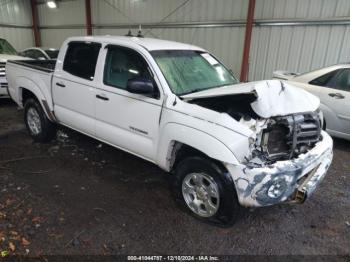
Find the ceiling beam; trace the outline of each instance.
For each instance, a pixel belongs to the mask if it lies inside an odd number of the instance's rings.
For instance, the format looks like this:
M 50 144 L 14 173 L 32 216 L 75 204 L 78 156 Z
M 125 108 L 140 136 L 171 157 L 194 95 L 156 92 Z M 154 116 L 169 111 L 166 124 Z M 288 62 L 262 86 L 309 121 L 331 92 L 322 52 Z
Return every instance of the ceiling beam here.
M 86 21 L 86 31 L 87 35 L 92 35 L 92 23 L 91 6 L 91 1 L 89 0 L 85 0 L 85 5 Z
M 34 38 L 35 46 L 37 47 L 41 46 L 41 39 L 39 25 L 38 13 L 36 0 L 31 0 L 32 21 L 32 26 Z
M 248 81 L 249 61 L 250 48 L 251 44 L 251 39 L 254 20 L 255 0 L 249 0 L 247 18 L 245 32 L 245 36 L 243 54 L 241 68 L 240 81 L 242 82 L 246 82 Z

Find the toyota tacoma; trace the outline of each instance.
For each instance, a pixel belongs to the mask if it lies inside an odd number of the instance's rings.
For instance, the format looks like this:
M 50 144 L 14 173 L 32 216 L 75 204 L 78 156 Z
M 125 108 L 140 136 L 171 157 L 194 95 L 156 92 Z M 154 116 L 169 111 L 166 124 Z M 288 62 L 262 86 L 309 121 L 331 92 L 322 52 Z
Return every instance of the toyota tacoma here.
M 319 109 L 320 100 L 308 92 L 277 80 L 240 83 L 220 61 L 204 49 L 187 44 L 147 38 L 106 36 L 68 38 L 63 44 L 56 61 L 9 61 L 6 66 L 10 97 L 20 106 L 24 108 L 25 122 L 29 133 L 36 142 L 46 142 L 54 138 L 57 125 L 63 125 L 140 157 L 155 164 L 172 175 L 175 199 L 190 213 L 201 220 L 221 225 L 229 225 L 242 215 L 246 207 L 259 207 L 285 203 L 302 203 L 311 195 L 325 175 L 331 163 L 333 142 L 329 135 L 322 130 L 322 113 Z

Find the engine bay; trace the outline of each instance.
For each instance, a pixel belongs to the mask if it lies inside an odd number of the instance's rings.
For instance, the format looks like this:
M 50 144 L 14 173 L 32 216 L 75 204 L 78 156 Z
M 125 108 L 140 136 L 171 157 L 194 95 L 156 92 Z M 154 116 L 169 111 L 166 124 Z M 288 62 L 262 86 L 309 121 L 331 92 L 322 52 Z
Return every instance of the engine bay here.
M 305 153 L 312 148 L 321 138 L 321 133 L 322 123 L 318 112 L 297 113 L 284 116 L 279 116 L 268 118 L 263 118 L 256 114 L 252 108 L 251 105 L 257 98 L 255 93 L 249 93 L 236 95 L 195 99 L 188 102 L 194 104 L 222 113 L 226 113 L 240 123 L 247 126 L 254 132 L 255 136 L 250 138 L 250 155 L 246 159 L 246 165 L 253 167 L 271 165 L 277 161 L 293 159 L 299 155 Z

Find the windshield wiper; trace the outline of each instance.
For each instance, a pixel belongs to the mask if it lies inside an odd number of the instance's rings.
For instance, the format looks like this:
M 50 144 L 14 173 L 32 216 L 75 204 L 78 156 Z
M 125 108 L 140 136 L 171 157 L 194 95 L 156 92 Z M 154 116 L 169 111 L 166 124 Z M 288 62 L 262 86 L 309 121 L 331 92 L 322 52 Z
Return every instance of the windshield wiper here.
M 234 83 L 232 84 L 225 84 L 212 87 L 204 88 L 200 89 L 200 88 L 192 90 L 191 91 L 180 94 L 177 95 L 181 96 L 186 95 L 198 92 L 203 91 L 210 89 L 220 88 L 223 87 L 233 85 L 238 83 Z
M 191 91 L 179 94 L 177 95 L 181 96 L 194 93 L 206 90 L 208 89 L 202 89 L 198 88 L 198 89 L 191 90 Z

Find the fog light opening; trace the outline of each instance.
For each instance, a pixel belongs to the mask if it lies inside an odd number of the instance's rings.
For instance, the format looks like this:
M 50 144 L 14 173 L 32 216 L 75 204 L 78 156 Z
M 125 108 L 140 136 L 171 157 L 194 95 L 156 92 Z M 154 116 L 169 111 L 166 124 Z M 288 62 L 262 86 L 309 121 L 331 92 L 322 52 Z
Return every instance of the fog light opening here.
M 268 189 L 267 193 L 268 197 L 276 199 L 282 196 L 286 189 L 286 185 L 285 181 L 281 180 L 277 181 L 275 181 Z

